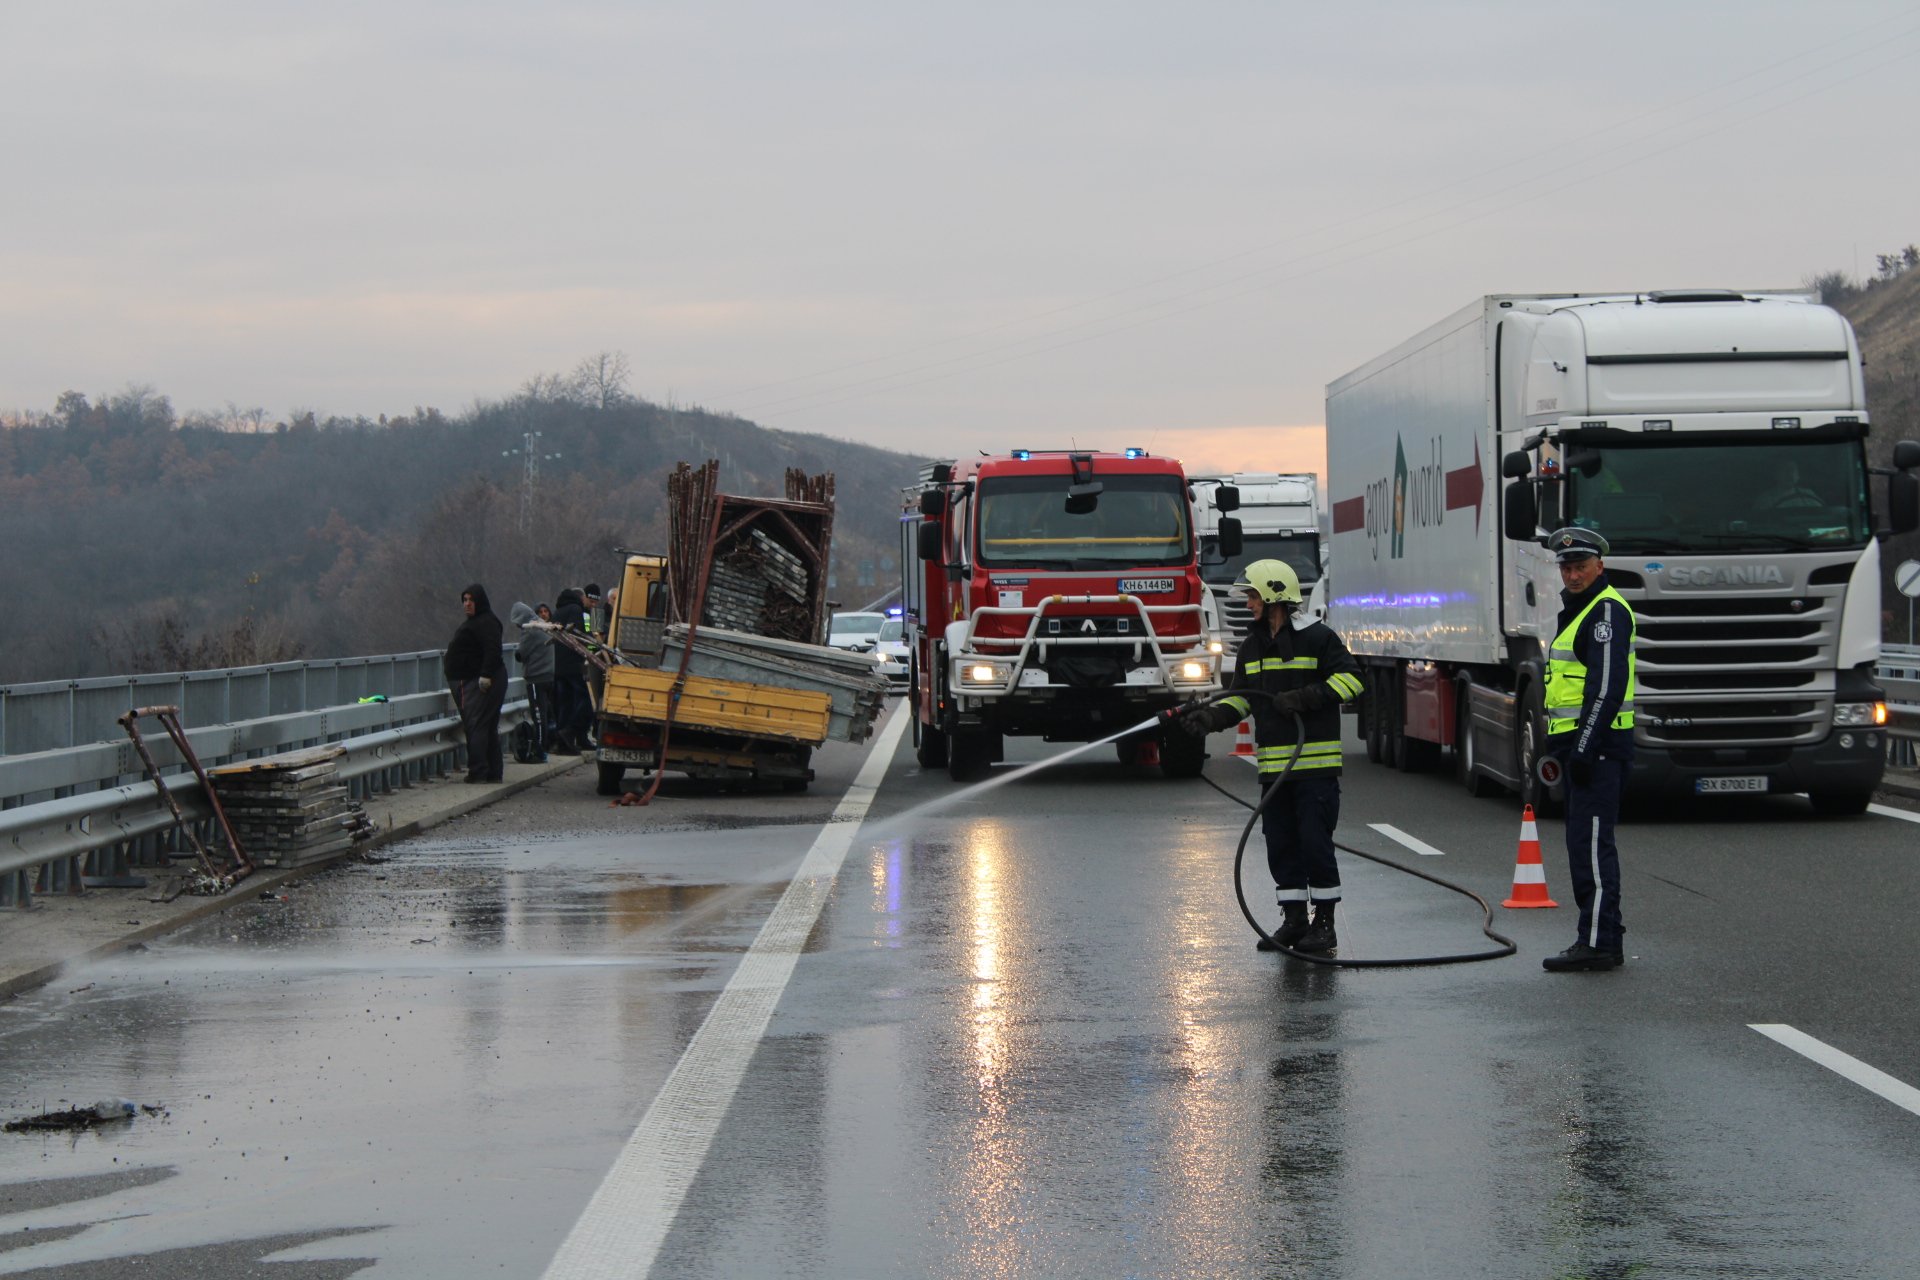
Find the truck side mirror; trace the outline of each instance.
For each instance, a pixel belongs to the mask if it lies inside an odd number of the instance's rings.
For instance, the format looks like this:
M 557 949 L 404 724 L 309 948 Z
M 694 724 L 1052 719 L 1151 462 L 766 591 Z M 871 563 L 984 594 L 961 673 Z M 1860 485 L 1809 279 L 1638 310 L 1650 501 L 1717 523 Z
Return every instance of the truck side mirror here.
M 1920 466 L 1920 442 L 1904 440 L 1895 444 L 1892 456 L 1893 465 L 1896 469 L 1904 471 Z
M 1220 485 L 1215 487 L 1213 494 L 1213 505 L 1216 510 L 1223 513 L 1237 510 L 1240 505 L 1240 496 L 1237 487 L 1229 485 Z
M 1503 531 L 1506 538 L 1515 541 L 1535 541 L 1538 536 L 1538 510 L 1531 482 L 1525 479 L 1516 479 L 1506 487 L 1503 497 Z
M 918 527 L 916 549 L 919 559 L 931 562 L 942 559 L 943 527 L 936 523 L 923 523 Z
M 1241 554 L 1243 549 L 1243 534 L 1242 523 L 1239 519 L 1231 517 L 1222 517 L 1217 524 L 1216 545 L 1223 559 L 1230 559 Z
M 1502 460 L 1501 472 L 1504 477 L 1511 479 L 1528 477 L 1531 471 L 1531 462 L 1525 451 L 1514 451 L 1506 454 Z
M 929 517 L 937 517 L 943 515 L 946 509 L 946 492 L 942 489 L 927 489 L 920 494 L 919 509 L 922 516 Z
M 1897 535 L 1911 532 L 1920 527 L 1920 477 L 1907 470 L 1901 470 L 1888 478 L 1888 512 L 1890 532 Z

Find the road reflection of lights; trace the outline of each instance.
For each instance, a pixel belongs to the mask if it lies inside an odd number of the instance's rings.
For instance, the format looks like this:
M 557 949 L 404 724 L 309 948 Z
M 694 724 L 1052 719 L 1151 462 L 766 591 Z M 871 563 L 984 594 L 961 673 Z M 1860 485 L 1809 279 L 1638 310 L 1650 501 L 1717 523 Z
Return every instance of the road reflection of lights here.
M 873 894 L 873 911 L 879 919 L 875 945 L 893 948 L 901 945 L 902 927 L 901 912 L 902 896 L 903 840 L 896 838 L 874 848 L 869 860 L 869 871 Z
M 969 970 L 972 981 L 972 1043 L 976 1080 L 983 1101 L 996 1110 L 1005 1106 L 1005 1099 L 999 1096 L 999 1087 L 1006 1070 L 1006 1019 L 1001 988 L 1004 927 L 1001 876 L 1004 857 L 1003 832 L 993 824 L 984 824 L 974 836 L 969 863 Z

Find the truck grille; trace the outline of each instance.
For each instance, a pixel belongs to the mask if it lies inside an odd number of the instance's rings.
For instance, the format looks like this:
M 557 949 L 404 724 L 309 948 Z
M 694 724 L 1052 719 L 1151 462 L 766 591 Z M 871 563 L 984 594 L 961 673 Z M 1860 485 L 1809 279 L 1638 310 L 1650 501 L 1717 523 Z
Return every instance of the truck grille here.
M 1650 588 L 1630 573 L 1615 584 L 1636 612 L 1636 670 L 1639 689 L 1635 739 L 1648 746 L 1689 748 L 1819 742 L 1830 731 L 1834 664 L 1844 587 L 1840 581 L 1800 586 L 1797 594 L 1744 597 Z M 1830 569 L 1812 573 L 1813 580 L 1832 577 Z

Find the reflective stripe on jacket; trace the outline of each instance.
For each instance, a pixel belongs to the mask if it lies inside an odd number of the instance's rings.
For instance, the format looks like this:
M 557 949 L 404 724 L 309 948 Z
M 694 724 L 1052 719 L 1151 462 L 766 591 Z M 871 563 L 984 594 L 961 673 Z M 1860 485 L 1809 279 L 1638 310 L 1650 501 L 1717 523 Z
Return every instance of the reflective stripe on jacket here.
M 1573 744 L 1574 754 L 1585 757 L 1593 753 L 1596 732 L 1633 730 L 1637 664 L 1631 649 L 1637 625 L 1631 607 L 1610 584 L 1604 584 L 1555 636 L 1550 648 L 1545 695 L 1548 737 L 1579 733 Z M 1566 745 L 1564 739 L 1553 744 L 1557 748 Z
M 1292 771 L 1336 772 L 1341 768 L 1341 704 L 1357 696 L 1363 688 L 1359 668 L 1337 633 L 1318 621 L 1299 628 L 1288 625 L 1276 635 L 1269 633 L 1263 620 L 1255 620 L 1239 650 L 1231 693 L 1219 704 L 1234 710 L 1242 720 L 1250 713 L 1254 716 L 1257 768 L 1263 774 L 1279 773 L 1295 755 L 1297 732 L 1293 715 L 1277 712 L 1266 695 L 1301 690 L 1305 706 L 1301 713 L 1306 733 Z

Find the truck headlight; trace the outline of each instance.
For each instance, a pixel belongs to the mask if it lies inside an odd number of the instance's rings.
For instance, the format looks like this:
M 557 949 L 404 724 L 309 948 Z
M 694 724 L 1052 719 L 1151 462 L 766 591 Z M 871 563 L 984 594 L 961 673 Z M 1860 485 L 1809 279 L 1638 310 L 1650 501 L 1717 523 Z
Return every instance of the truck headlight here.
M 1208 642 L 1208 653 L 1215 655 L 1219 655 L 1224 653 L 1225 646 L 1222 641 L 1215 639 Z
M 1173 679 L 1177 682 L 1185 682 L 1204 683 L 1211 679 L 1211 667 L 1207 662 L 1187 658 L 1176 663 L 1173 670 Z
M 1841 702 L 1834 706 L 1833 725 L 1851 727 L 1885 725 L 1889 719 L 1885 702 Z
M 994 662 L 976 662 L 963 663 L 961 674 L 961 682 L 963 686 L 997 686 L 1005 683 L 1011 670 L 1009 664 Z

